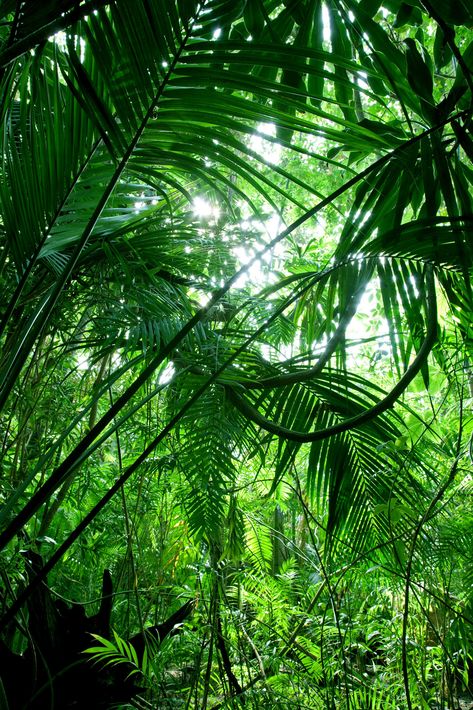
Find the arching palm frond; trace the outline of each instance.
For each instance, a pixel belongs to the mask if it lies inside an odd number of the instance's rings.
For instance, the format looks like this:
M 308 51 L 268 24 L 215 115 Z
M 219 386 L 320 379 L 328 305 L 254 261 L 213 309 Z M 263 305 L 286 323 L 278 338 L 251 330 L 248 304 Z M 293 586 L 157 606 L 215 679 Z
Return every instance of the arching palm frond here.
M 357 541 L 386 529 L 386 520 L 376 512 L 394 496 L 400 505 L 415 505 L 422 488 L 386 444 L 403 436 L 401 400 L 419 374 L 427 386 L 437 366 L 429 355 L 439 344 L 437 285 L 441 284 L 465 347 L 471 348 L 471 64 L 472 46 L 463 29 L 472 19 L 467 9 L 416 3 L 416 20 L 444 36 L 443 51 L 416 25 L 388 27 L 377 3 L 336 0 L 307 2 L 192 0 L 113 2 L 1 3 L 4 23 L 0 31 L 2 122 L 0 284 L 5 295 L 1 321 L 0 406 L 7 423 L 5 445 L 10 461 L 29 420 L 21 406 L 23 390 L 43 401 L 35 376 L 45 348 L 57 370 L 75 371 L 71 353 L 83 346 L 93 363 L 107 356 L 113 371 L 105 382 L 117 392 L 113 406 L 103 406 L 106 384 L 96 386 L 102 409 L 90 431 L 83 424 L 93 404 L 81 404 L 67 431 L 74 439 L 61 459 L 61 432 L 57 422 L 43 444 L 54 456 L 44 453 L 41 486 L 33 487 L 41 466 L 35 461 L 11 496 L 2 522 L 4 546 L 34 515 L 151 396 L 166 387 L 170 404 L 160 421 L 162 425 L 89 514 L 92 518 L 177 425 L 182 433 L 181 471 L 189 477 L 188 513 L 193 531 L 218 535 L 236 477 L 234 462 L 241 450 L 264 452 L 272 435 L 276 437 L 276 482 L 309 447 L 307 484 L 314 498 L 327 498 L 328 529 L 334 536 L 343 530 Z M 359 338 L 348 328 L 363 324 L 363 298 L 375 303 L 370 313 L 384 328 L 369 325 Z M 156 384 L 167 364 L 185 382 L 176 398 L 175 382 Z M 255 262 L 258 248 L 261 265 L 258 287 L 239 279 Z M 390 482 L 380 477 L 379 450 L 399 475 Z M 378 343 L 393 357 L 393 372 L 378 350 Z M 206 220 L 195 213 L 198 200 L 205 202 Z M 271 254 L 277 265 L 276 277 L 265 260 Z M 359 373 L 354 371 L 359 351 L 365 359 Z M 119 360 L 138 355 L 131 366 Z M 274 237 L 271 218 L 280 224 Z M 292 353 L 283 354 L 292 337 Z

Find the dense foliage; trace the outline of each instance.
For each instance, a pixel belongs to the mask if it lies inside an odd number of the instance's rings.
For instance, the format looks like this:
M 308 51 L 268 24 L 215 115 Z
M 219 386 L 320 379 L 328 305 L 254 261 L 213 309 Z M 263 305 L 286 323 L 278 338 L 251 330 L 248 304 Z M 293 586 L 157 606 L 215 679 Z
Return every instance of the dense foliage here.
M 82 608 L 98 619 L 100 577 L 109 568 L 113 582 L 112 629 L 89 637 L 96 674 L 120 665 L 144 691 L 132 701 L 135 707 L 186 708 L 454 708 L 473 687 L 473 533 L 471 459 L 472 345 L 473 11 L 468 0 L 1 0 L 0 5 L 0 206 L 0 364 L 2 641 L 0 659 L 31 659 L 48 669 L 45 682 L 19 676 L 16 682 L 31 684 L 31 697 L 17 705 L 4 675 L 0 699 L 8 707 L 56 707 L 57 675 L 33 629 L 34 609 L 62 609 L 63 618 Z M 138 654 L 130 641 L 143 628 L 167 619 L 191 599 L 193 610 L 180 629 Z

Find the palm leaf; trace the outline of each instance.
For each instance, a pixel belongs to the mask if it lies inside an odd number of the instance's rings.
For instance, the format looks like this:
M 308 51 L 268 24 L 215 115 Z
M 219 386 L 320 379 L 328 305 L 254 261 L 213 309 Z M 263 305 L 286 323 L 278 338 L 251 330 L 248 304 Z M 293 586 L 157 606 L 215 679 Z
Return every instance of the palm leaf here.
M 188 515 L 194 532 L 218 539 L 226 513 L 228 491 L 236 480 L 232 446 L 262 451 L 263 436 L 239 414 L 235 422 L 224 393 L 242 393 L 261 416 L 276 418 L 284 428 L 306 431 L 336 425 L 372 406 L 379 416 L 355 429 L 312 444 L 308 485 L 315 498 L 328 499 L 328 526 L 332 535 L 344 528 L 360 541 L 373 521 L 373 506 L 387 504 L 389 488 L 376 482 L 376 446 L 384 446 L 402 431 L 396 413 L 378 409 L 384 393 L 366 377 L 351 374 L 342 324 L 359 306 L 351 300 L 351 291 L 375 285 L 389 328 L 394 360 L 400 373 L 417 350 L 415 362 L 427 381 L 426 361 L 416 359 L 427 350 L 419 342 L 427 324 L 429 349 L 437 335 L 424 306 L 429 300 L 422 276 L 424 263 L 434 264 L 467 344 L 470 339 L 469 240 L 471 170 L 457 157 L 471 158 L 471 130 L 467 109 L 471 94 L 469 47 L 450 47 L 459 64 L 455 79 L 419 88 L 414 69 L 431 77 L 426 48 L 419 37 L 390 34 L 374 10 L 354 0 L 327 3 L 333 29 L 330 50 L 321 35 L 319 2 L 259 2 L 262 17 L 249 17 L 248 3 L 222 0 L 129 3 L 117 0 L 85 13 L 88 4 L 50 3 L 42 9 L 28 2 L 18 15 L 14 33 L 2 32 L 4 67 L 1 86 L 3 130 L 0 186 L 3 220 L 1 255 L 9 301 L 3 318 L 2 403 L 14 418 L 15 404 L 10 394 L 28 382 L 28 366 L 42 337 L 53 338 L 67 332 L 60 319 L 80 303 L 90 330 L 83 329 L 83 343 L 96 354 L 114 353 L 114 342 L 126 352 L 144 351 L 146 364 L 130 385 L 124 376 L 117 402 L 53 472 L 41 494 L 15 524 L 20 527 L 44 499 L 118 427 L 146 398 L 140 391 L 171 358 L 190 358 L 179 404 L 201 391 L 192 416 L 182 422 L 182 470 L 189 473 Z M 256 298 L 237 295 L 234 301 L 242 312 L 226 328 L 196 303 L 196 294 L 211 294 L 212 306 L 234 285 L 235 258 L 223 263 L 224 246 L 239 232 L 241 201 L 254 218 L 274 211 L 291 225 L 270 246 L 292 233 L 301 255 L 305 247 L 302 225 L 326 205 L 346 216 L 336 246 L 283 272 L 279 280 Z M 275 166 L 251 148 L 249 138 L 263 121 L 274 124 L 284 160 Z M 202 194 L 218 199 L 229 227 L 203 225 L 190 217 L 193 199 Z M 313 367 L 312 344 L 338 332 L 341 338 L 312 381 L 300 379 L 302 369 Z M 299 442 L 281 440 L 277 445 L 276 482 L 302 452 Z M 302 346 L 296 356 L 281 363 L 275 351 L 300 330 Z M 303 174 L 290 158 L 292 151 L 317 165 L 312 175 Z M 408 502 L 411 477 L 405 476 L 393 488 L 399 500 Z M 317 276 L 310 298 L 302 286 L 303 272 Z M 8 22 L 14 22 L 15 6 L 5 1 L 1 8 Z M 210 384 L 199 391 L 202 375 L 190 371 L 201 366 Z M 264 346 L 270 346 L 273 362 L 261 357 Z M 68 27 L 65 37 L 44 34 Z M 291 376 L 281 387 L 268 380 Z M 119 289 L 121 279 L 127 287 L 127 303 Z M 398 379 L 392 405 L 402 394 Z M 319 275 L 325 264 L 331 264 L 326 278 Z M 247 23 L 256 34 L 250 43 Z M 230 367 L 216 375 L 227 359 Z M 110 277 L 110 289 L 99 285 Z M 323 198 L 313 208 L 313 195 Z

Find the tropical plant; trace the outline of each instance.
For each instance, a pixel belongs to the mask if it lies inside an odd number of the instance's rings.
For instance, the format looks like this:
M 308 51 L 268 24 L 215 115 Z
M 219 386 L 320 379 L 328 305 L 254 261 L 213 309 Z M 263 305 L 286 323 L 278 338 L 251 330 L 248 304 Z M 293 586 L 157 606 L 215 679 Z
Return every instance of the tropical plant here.
M 92 596 L 94 568 L 112 566 L 124 590 L 134 589 L 135 606 L 121 607 L 121 624 L 136 628 L 164 601 L 138 593 L 138 573 L 155 589 L 201 597 L 202 645 L 193 662 L 206 671 L 189 679 L 187 707 L 266 701 L 269 708 L 297 702 L 323 706 L 420 707 L 431 701 L 430 672 L 416 665 L 410 644 L 434 602 L 467 625 L 471 600 L 466 550 L 471 534 L 469 516 L 461 520 L 457 503 L 468 485 L 471 379 L 472 158 L 473 14 L 467 2 L 378 0 L 52 0 L 45 2 L 0 2 L 1 168 L 0 286 L 3 297 L 0 326 L 0 412 L 3 470 L 0 540 L 5 587 L 3 617 L 9 645 L 22 651 L 21 636 L 11 623 L 48 573 L 64 594 L 69 574 L 77 583 L 72 599 Z M 402 619 L 399 645 L 384 664 L 402 674 L 403 686 L 369 684 L 351 654 L 365 639 L 346 640 L 353 613 L 341 610 L 348 595 L 344 576 L 358 564 L 378 565 L 400 585 L 392 595 Z M 460 641 L 434 625 L 444 667 L 467 670 L 468 630 Z M 455 564 L 445 566 L 446 516 L 455 513 L 459 533 Z M 46 563 L 26 584 L 20 549 L 40 549 Z M 274 599 L 274 627 L 264 630 L 263 599 Z M 304 624 L 318 621 L 322 633 L 304 633 Z M 425 563 L 432 558 L 435 573 L 427 580 Z M 300 684 L 289 689 L 291 671 Z

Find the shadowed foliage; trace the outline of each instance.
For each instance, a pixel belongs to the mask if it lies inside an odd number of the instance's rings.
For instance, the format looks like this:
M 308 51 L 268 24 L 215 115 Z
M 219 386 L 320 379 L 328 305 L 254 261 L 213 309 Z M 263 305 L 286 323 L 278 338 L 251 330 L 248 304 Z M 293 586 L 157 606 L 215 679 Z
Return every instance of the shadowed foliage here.
M 473 13 L 468 2 L 347 0 L 52 0 L 45 2 L 3 0 L 0 4 L 0 208 L 0 419 L 2 458 L 0 537 L 4 654 L 36 646 L 32 602 L 48 582 L 78 602 L 91 597 L 97 569 L 112 567 L 117 589 L 135 600 L 115 607 L 120 636 L 131 638 L 151 617 L 172 618 L 175 596 L 197 597 L 205 639 L 193 663 L 187 706 L 204 707 L 249 699 L 260 680 L 278 707 L 282 673 L 266 664 L 236 611 L 259 620 L 258 583 L 282 602 L 273 627 L 287 643 L 274 657 L 312 659 L 314 684 L 304 690 L 308 706 L 350 707 L 341 688 L 354 692 L 354 707 L 380 707 L 389 700 L 364 686 L 363 675 L 326 667 L 319 656 L 325 640 L 304 635 L 295 621 L 316 608 L 302 589 L 316 583 L 341 606 L 343 567 L 355 560 L 387 566 L 402 587 L 399 678 L 406 707 L 425 706 L 428 682 L 409 666 L 408 623 L 413 581 L 430 555 L 442 550 L 447 503 L 468 486 L 471 378 L 472 165 Z M 436 580 L 451 607 L 469 617 L 463 577 L 456 591 Z M 344 654 L 345 635 L 335 611 L 329 646 Z M 238 676 L 229 641 L 252 657 Z M 148 690 L 153 703 L 165 686 L 165 662 L 152 671 L 160 690 Z M 472 528 L 465 514 L 457 553 L 462 560 Z M 44 557 L 44 566 L 26 572 L 24 551 Z M 145 587 L 169 591 L 167 603 L 139 590 L 141 577 Z M 467 672 L 468 662 L 456 647 L 447 658 Z M 330 687 L 341 694 L 336 701 L 319 689 Z M 110 628 L 92 632 L 111 640 Z

